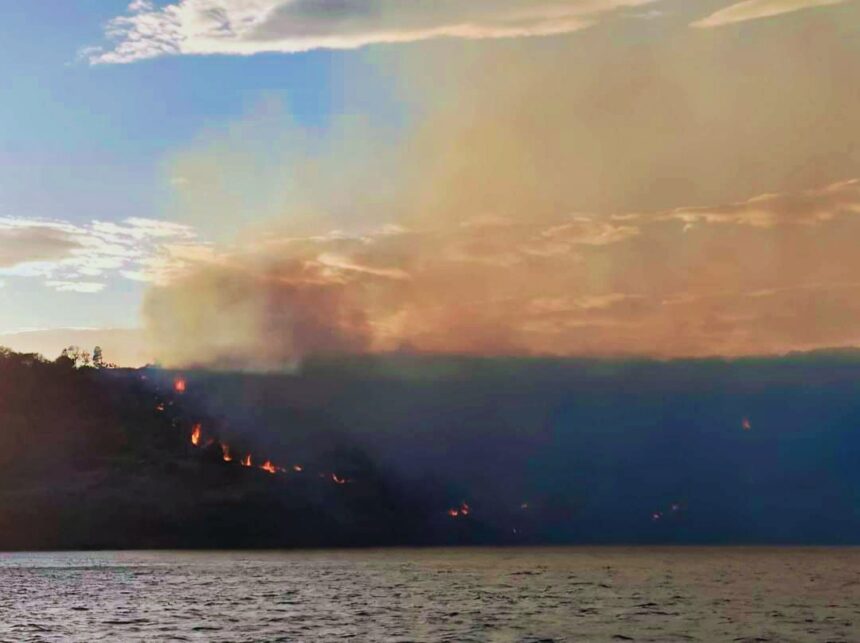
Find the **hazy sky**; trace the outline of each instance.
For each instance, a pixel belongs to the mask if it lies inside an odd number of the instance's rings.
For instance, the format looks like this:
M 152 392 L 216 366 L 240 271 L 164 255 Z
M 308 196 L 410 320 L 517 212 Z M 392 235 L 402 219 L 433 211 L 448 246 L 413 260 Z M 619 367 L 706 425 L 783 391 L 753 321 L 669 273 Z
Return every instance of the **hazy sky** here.
M 55 354 L 63 343 L 100 341 L 122 362 L 157 356 L 169 362 L 282 363 L 316 351 L 401 349 L 489 353 L 731 355 L 860 343 L 860 260 L 855 258 L 860 225 L 860 3 L 850 0 L 472 0 L 175 0 L 169 1 L 47 0 L 0 7 L 0 34 L 6 55 L 0 64 L 0 342 Z

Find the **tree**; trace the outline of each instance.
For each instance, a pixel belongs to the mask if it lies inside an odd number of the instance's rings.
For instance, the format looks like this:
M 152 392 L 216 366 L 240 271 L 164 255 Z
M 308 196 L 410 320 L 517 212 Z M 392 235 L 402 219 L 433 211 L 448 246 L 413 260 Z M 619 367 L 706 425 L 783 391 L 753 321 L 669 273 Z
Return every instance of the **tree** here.
M 99 368 L 104 368 L 106 365 L 104 361 L 102 348 L 99 346 L 95 346 L 92 355 L 92 362 L 94 367 Z
M 78 368 L 89 365 L 91 360 L 90 352 L 82 350 L 79 346 L 72 345 L 64 349 L 57 361 L 69 360 L 74 367 Z

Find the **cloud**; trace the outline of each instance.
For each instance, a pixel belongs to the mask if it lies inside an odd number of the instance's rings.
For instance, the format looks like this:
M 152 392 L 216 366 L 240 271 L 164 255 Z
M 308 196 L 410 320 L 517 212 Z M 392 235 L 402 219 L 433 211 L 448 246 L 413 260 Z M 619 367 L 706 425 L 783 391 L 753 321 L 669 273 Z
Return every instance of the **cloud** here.
M 62 292 L 96 293 L 105 288 L 105 279 L 116 276 L 146 281 L 157 281 L 188 261 L 192 249 L 203 248 L 192 229 L 187 226 L 169 222 L 132 217 L 120 223 L 96 221 L 83 225 L 54 220 L 0 217 L 0 276 L 43 279 L 46 286 Z
M 567 33 L 586 28 L 606 14 L 620 8 L 650 4 L 656 0 L 483 0 L 472 2 L 457 0 L 421 0 L 406 2 L 399 0 L 181 0 L 162 6 L 143 0 L 136 0 L 129 5 L 127 15 L 115 18 L 107 25 L 106 34 L 115 43 L 110 50 L 88 48 L 83 54 L 94 63 L 126 63 L 164 55 L 207 54 L 248 55 L 265 52 L 295 53 L 319 48 L 350 49 L 372 44 L 410 42 L 443 37 L 473 39 L 543 36 Z
M 581 244 L 599 246 L 617 242 L 636 235 L 640 232 L 637 227 L 629 225 L 619 225 L 612 223 L 595 221 L 588 217 L 572 217 L 572 221 L 549 228 L 541 233 L 542 238 L 568 245 Z
M 94 282 L 72 281 L 62 281 L 50 280 L 45 282 L 47 286 L 51 287 L 60 292 L 96 293 L 102 291 L 105 287 L 105 283 Z
M 665 213 L 662 218 L 678 220 L 690 226 L 697 223 L 730 224 L 767 228 L 783 225 L 815 226 L 834 219 L 840 215 L 851 214 L 860 214 L 860 180 L 854 179 L 835 183 L 822 189 L 814 189 L 795 194 L 766 194 L 736 203 L 713 207 L 679 208 Z
M 811 8 L 841 4 L 848 0 L 747 0 L 722 9 L 706 17 L 691 24 L 692 27 L 707 28 L 717 27 L 784 14 Z
M 81 247 L 77 240 L 66 230 L 45 225 L 33 224 L 23 219 L 0 219 L 0 268 L 8 268 L 27 262 L 58 259 L 70 256 L 72 251 Z

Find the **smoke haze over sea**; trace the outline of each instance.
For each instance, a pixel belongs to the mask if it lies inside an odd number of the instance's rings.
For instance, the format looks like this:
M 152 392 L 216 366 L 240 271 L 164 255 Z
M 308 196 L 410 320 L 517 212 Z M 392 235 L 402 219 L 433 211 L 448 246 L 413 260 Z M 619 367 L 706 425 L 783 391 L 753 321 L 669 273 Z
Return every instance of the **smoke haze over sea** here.
M 669 361 L 512 359 L 388 356 L 310 360 L 294 374 L 244 374 L 188 372 L 190 397 L 237 436 L 286 458 L 336 448 L 359 450 L 387 478 L 426 508 L 455 506 L 465 500 L 473 510 L 468 519 L 475 528 L 437 536 L 477 542 L 515 542 L 854 543 L 860 530 L 856 496 L 860 481 L 854 461 L 860 454 L 858 388 L 860 360 L 850 351 L 762 359 Z

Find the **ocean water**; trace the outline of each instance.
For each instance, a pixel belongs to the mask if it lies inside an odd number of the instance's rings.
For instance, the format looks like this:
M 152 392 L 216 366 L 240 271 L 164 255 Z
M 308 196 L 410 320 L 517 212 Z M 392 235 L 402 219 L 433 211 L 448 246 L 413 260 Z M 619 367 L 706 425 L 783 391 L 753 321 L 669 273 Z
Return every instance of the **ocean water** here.
M 0 554 L 0 640 L 5 641 L 452 641 L 860 641 L 860 549 L 714 548 L 537 548 L 533 549 L 460 549 L 282 552 L 133 552 Z

